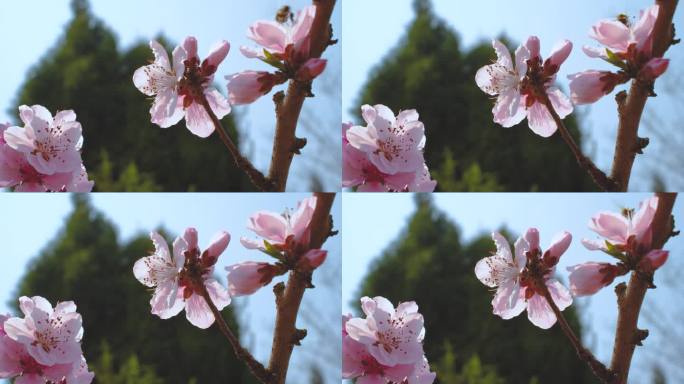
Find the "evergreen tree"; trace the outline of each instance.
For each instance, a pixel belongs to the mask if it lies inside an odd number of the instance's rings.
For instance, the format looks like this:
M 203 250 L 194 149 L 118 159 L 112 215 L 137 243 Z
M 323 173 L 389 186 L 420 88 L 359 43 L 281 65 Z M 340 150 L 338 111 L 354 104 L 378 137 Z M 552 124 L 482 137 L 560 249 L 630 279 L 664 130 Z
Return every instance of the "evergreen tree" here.
M 584 362 L 580 361 L 559 327 L 543 330 L 532 325 L 524 314 L 511 320 L 503 320 L 491 313 L 492 292 L 475 278 L 474 267 L 479 259 L 490 254 L 494 247 L 489 235 L 484 235 L 466 243 L 462 242 L 458 227 L 435 207 L 430 194 L 416 194 L 417 209 L 400 235 L 373 263 L 361 287 L 359 296 L 385 296 L 394 303 L 415 299 L 426 322 L 425 352 L 442 384 L 472 383 L 468 377 L 478 377 L 477 383 L 500 383 L 498 375 L 510 383 L 528 383 L 534 380 L 544 383 L 593 383 L 593 377 Z M 576 311 L 572 307 L 563 312 L 571 325 L 581 336 L 581 330 Z M 471 360 L 478 355 L 478 361 Z
M 189 324 L 183 313 L 169 320 L 162 320 L 150 313 L 151 293 L 133 277 L 132 267 L 136 260 L 148 254 L 154 248 L 146 235 L 140 235 L 125 243 L 118 240 L 115 226 L 90 205 L 87 195 L 73 195 L 74 209 L 57 235 L 29 264 L 28 270 L 21 280 L 16 297 L 40 295 L 52 302 L 74 300 L 82 316 L 85 333 L 83 344 L 84 353 L 96 375 L 99 383 L 111 384 L 126 383 L 154 384 L 159 383 L 188 383 L 192 380 L 201 383 L 253 383 L 243 363 L 236 360 L 232 350 L 216 329 L 201 330 Z M 238 326 L 231 310 L 223 311 L 233 330 L 238 331 Z
M 577 164 L 569 149 L 557 134 L 547 139 L 534 135 L 527 127 L 527 121 L 507 130 L 493 122 L 491 111 L 493 104 L 489 97 L 478 88 L 474 80 L 476 71 L 481 67 L 492 62 L 494 52 L 489 42 L 480 44 L 470 49 L 462 49 L 456 32 L 434 14 L 429 0 L 414 0 L 415 18 L 397 45 L 372 71 L 352 113 L 360 117 L 360 104 L 384 104 L 395 111 L 412 108 L 417 109 L 426 128 L 426 161 L 438 183 L 438 189 L 444 191 L 528 191 L 591 190 L 595 188 L 586 173 Z M 576 119 L 570 117 L 565 119 L 567 127 L 580 145 L 582 141 Z M 554 171 L 549 171 L 549 162 L 553 162 Z
M 152 102 L 136 89 L 131 79 L 136 69 L 149 63 L 152 54 L 146 42 L 137 44 L 127 50 L 119 51 L 114 33 L 91 13 L 87 0 L 73 0 L 72 4 L 73 18 L 65 28 L 63 36 L 29 72 L 27 79 L 18 92 L 16 105 L 27 104 L 42 104 L 54 113 L 58 110 L 73 109 L 83 127 L 84 143 L 83 158 L 90 175 L 95 179 L 96 190 L 119 191 L 185 191 L 189 190 L 216 191 L 251 189 L 251 185 L 241 171 L 237 169 L 227 151 L 216 137 L 202 139 L 193 135 L 184 128 L 184 121 L 168 129 L 162 129 L 150 122 L 149 108 Z M 231 135 L 239 143 L 234 121 L 230 115 L 222 120 Z M 168 47 L 173 47 L 161 36 L 158 40 Z M 15 106 L 9 113 L 18 115 Z

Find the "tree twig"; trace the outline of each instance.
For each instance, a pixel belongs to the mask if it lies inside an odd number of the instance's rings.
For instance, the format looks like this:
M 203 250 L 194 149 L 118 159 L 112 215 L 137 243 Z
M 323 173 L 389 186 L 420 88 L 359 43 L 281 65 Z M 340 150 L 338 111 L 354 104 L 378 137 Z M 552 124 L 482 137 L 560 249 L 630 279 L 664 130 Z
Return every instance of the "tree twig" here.
M 552 309 L 562 330 L 572 345 L 580 359 L 586 362 L 596 377 L 600 379 L 604 383 L 608 384 L 612 383 L 614 375 L 610 370 L 593 355 L 593 353 L 583 346 L 580 339 L 576 335 L 570 326 L 562 313 L 553 300 L 548 289 L 542 280 L 538 286 L 542 288 L 546 301 Z
M 276 117 L 277 121 L 274 138 L 272 155 L 268 177 L 275 185 L 275 191 L 284 191 L 286 186 L 292 159 L 298 150 L 297 139 L 295 135 L 298 120 L 305 99 L 310 93 L 310 82 L 304 83 L 291 79 L 288 86 L 287 93 L 283 99 L 276 101 Z M 336 0 L 312 0 L 317 10 L 310 32 L 311 46 L 311 57 L 318 58 L 330 44 L 331 36 L 330 19 Z
M 616 182 L 619 190 L 623 192 L 627 191 L 633 165 L 636 155 L 640 150 L 638 132 L 641 118 L 647 99 L 651 94 L 652 84 L 645 84 L 641 81 L 633 80 L 630 88 L 629 93 L 622 104 L 619 103 L 619 123 L 611 174 L 611 179 Z M 673 41 L 673 33 L 672 20 L 678 0 L 655 0 L 660 8 L 652 34 L 653 42 L 653 57 L 662 57 Z
M 636 346 L 643 338 L 642 332 L 637 328 L 640 311 L 649 283 L 639 276 L 638 272 L 632 272 L 628 285 L 618 296 L 618 316 L 615 340 L 611 363 L 611 369 L 616 375 L 615 384 L 626 384 L 632 357 Z M 653 238 L 653 249 L 661 249 L 672 234 L 672 209 L 677 195 L 672 193 L 658 193 L 659 200 L 656 212 L 652 222 Z
M 242 155 L 237 147 L 232 141 L 224 129 L 220 121 L 213 112 L 204 94 L 200 92 L 199 100 L 203 107 L 210 117 L 221 140 L 227 148 L 234 160 L 236 166 L 244 171 L 250 179 L 253 184 L 261 191 L 272 191 L 275 187 L 272 182 L 263 175 L 247 158 Z
M 253 357 L 249 351 L 242 347 L 237 337 L 232 332 L 218 309 L 214 304 L 206 288 L 202 282 L 198 282 L 197 286 L 201 289 L 201 294 L 211 310 L 214 316 L 217 325 L 220 330 L 227 339 L 231 345 L 237 358 L 241 360 L 245 363 L 252 373 L 261 383 L 268 384 L 272 383 L 274 375 L 270 372 L 258 361 Z
M 609 178 L 606 174 L 595 165 L 593 161 L 583 154 L 581 150 L 574 140 L 565 126 L 563 121 L 555 110 L 546 92 L 539 92 L 542 97 L 542 101 L 545 106 L 553 118 L 557 126 L 559 133 L 570 149 L 575 157 L 579 165 L 588 172 L 594 182 L 604 191 L 613 191 L 617 189 L 617 186 L 613 180 Z
M 273 384 L 284 384 L 287 374 L 290 360 L 294 345 L 298 344 L 305 333 L 296 328 L 296 322 L 299 309 L 304 293 L 310 282 L 311 275 L 295 269 L 290 272 L 286 286 L 278 285 L 273 289 L 276 294 L 277 313 L 271 354 L 268 369 L 274 376 Z M 329 193 L 316 193 L 317 202 L 310 225 L 311 233 L 309 249 L 319 249 L 331 233 L 330 210 L 336 194 Z

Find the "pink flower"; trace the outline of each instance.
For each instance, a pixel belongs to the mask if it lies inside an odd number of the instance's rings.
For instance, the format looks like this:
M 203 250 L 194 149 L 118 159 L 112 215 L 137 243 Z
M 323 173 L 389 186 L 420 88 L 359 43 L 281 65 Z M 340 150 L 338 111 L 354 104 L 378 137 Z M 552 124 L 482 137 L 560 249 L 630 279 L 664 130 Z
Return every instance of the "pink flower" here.
M 319 267 L 326 260 L 327 256 L 327 251 L 319 249 L 311 249 L 302 256 L 298 262 L 298 266 L 306 270 L 313 270 Z
M 18 384 L 42 384 L 49 381 L 58 383 L 69 375 L 73 369 L 73 364 L 63 364 L 45 365 L 38 362 L 28 353 L 25 346 L 13 340 L 6 336 L 0 336 L 0 378 L 8 379 L 16 378 L 14 382 Z
M 368 154 L 356 148 L 350 144 L 346 137 L 347 130 L 352 127 L 352 123 L 343 123 L 343 179 L 342 183 L 343 187 L 356 187 L 358 192 L 378 192 L 399 191 L 422 192 L 432 192 L 436 186 L 436 182 L 430 179 L 430 175 L 427 166 L 423 163 L 423 169 L 413 172 L 401 172 L 394 174 L 389 174 L 381 172 L 368 158 Z
M 570 114 L 573 109 L 571 102 L 554 84 L 556 75 L 562 63 L 566 60 L 572 49 L 572 43 L 566 40 L 561 41 L 555 45 L 549 58 L 544 62 L 540 56 L 539 41 L 537 37 L 531 36 L 524 45 L 519 46 L 515 53 L 515 65 L 508 50 L 504 44 L 497 40 L 493 40 L 493 46 L 497 55 L 497 61 L 493 64 L 485 66 L 479 69 L 475 78 L 477 84 L 486 94 L 498 96 L 493 110 L 494 122 L 505 127 L 511 127 L 518 124 L 527 117 L 530 130 L 543 137 L 548 137 L 555 133 L 557 126 L 542 100 L 538 100 L 539 89 L 543 89 L 557 113 L 562 119 Z
M 71 172 L 79 169 L 81 165 L 80 149 L 82 144 L 81 125 L 76 120 L 76 115 L 72 110 L 58 112 L 54 117 L 45 107 L 38 105 L 30 107 L 23 105 L 19 107 L 20 117 L 24 124 L 23 128 L 14 126 L 8 127 L 4 132 L 4 142 L 13 149 L 24 154 L 28 163 L 40 173 L 46 175 Z
M 90 384 L 95 374 L 88 373 L 88 368 L 83 356 L 78 357 L 74 362 L 48 365 L 38 362 L 29 352 L 27 345 L 14 340 L 5 333 L 5 323 L 9 316 L 0 316 L 0 378 L 5 379 L 15 378 L 15 383 L 28 384 L 32 383 L 41 384 L 47 382 L 70 384 Z M 62 312 L 70 313 L 69 302 L 65 305 Z M 56 322 L 56 317 L 51 320 Z M 40 325 L 37 321 L 34 325 Z M 49 303 L 48 307 L 52 309 Z
M 276 75 L 263 71 L 253 71 L 249 70 L 224 77 L 229 81 L 227 85 L 230 103 L 234 105 L 247 104 L 252 103 L 262 96 L 270 92 L 274 85 L 279 84 L 281 79 Z
M 437 183 L 436 181 L 431 179 L 431 176 L 428 168 L 425 163 L 422 170 L 417 171 L 413 180 L 408 186 L 408 192 L 432 192 L 435 190 Z
M 482 259 L 475 265 L 475 272 L 476 276 L 482 283 L 491 288 L 497 287 L 497 291 L 492 302 L 494 313 L 504 319 L 510 319 L 520 314 L 525 309 L 525 303 L 520 293 L 521 289 L 520 282 L 521 275 L 526 265 L 527 260 L 523 250 L 524 239 L 520 238 L 515 242 L 515 258 L 514 258 L 507 241 L 500 233 L 492 233 L 492 238 L 497 248 L 494 255 Z
M 639 268 L 644 271 L 649 272 L 653 272 L 660 267 L 666 262 L 669 255 L 669 252 L 665 250 L 652 250 L 644 256 L 639 263 Z
M 372 299 L 364 296 L 361 301 L 366 318 L 353 318 L 348 320 L 346 324 L 346 331 L 350 338 L 366 346 L 368 353 L 372 356 L 382 365 L 393 366 L 400 364 L 414 364 L 422 358 L 423 354 L 422 342 L 424 337 L 423 317 L 418 311 L 418 307 L 415 302 L 400 303 L 396 309 L 388 300 L 382 297 L 376 297 Z
M 177 124 L 181 119 L 185 118 L 187 128 L 194 134 L 203 138 L 212 134 L 214 130 L 213 122 L 198 97 L 205 97 L 213 113 L 220 119 L 229 113 L 231 109 L 227 99 L 211 86 L 216 69 L 226 56 L 230 46 L 228 42 L 222 41 L 213 46 L 207 58 L 201 64 L 197 54 L 197 43 L 194 37 L 188 36 L 182 46 L 176 47 L 172 54 L 172 64 L 166 51 L 157 41 L 151 41 L 150 45 L 155 57 L 154 63 L 137 69 L 134 74 L 133 81 L 136 87 L 147 96 L 155 96 L 155 100 L 150 111 L 152 123 L 164 128 Z
M 368 156 L 368 160 L 382 172 L 392 175 L 399 173 L 417 172 L 424 165 L 423 152 L 425 137 L 423 123 L 418 120 L 419 116 L 415 110 L 409 110 L 401 111 L 395 118 L 394 114 L 390 109 L 383 105 L 370 106 L 365 104 L 362 108 L 362 114 L 367 126 L 353 126 L 346 131 L 346 138 L 351 146 L 363 152 Z
M 570 272 L 569 281 L 571 291 L 574 296 L 583 296 L 592 295 L 613 282 L 618 273 L 617 267 L 608 263 L 588 262 L 566 268 Z
M 260 211 L 252 215 L 248 221 L 247 228 L 265 240 L 258 241 L 245 238 L 241 238 L 241 242 L 247 249 L 259 249 L 263 251 L 267 251 L 266 242 L 272 246 L 279 249 L 292 251 L 296 248 L 308 248 L 310 232 L 309 226 L 316 206 L 316 197 L 308 197 L 300 202 L 296 211 L 291 215 L 287 212 L 283 214 L 265 211 Z
M 30 356 L 39 364 L 50 366 L 58 364 L 71 364 L 80 360 L 82 354 L 80 343 L 83 333 L 81 316 L 76 311 L 76 305 L 72 302 L 66 302 L 58 303 L 54 309 L 46 299 L 37 296 L 32 298 L 24 297 L 19 298 L 21 310 L 25 317 L 7 319 L 4 323 L 4 331 L 9 338 L 22 345 Z
M 327 60 L 318 58 L 310 58 L 300 67 L 296 74 L 295 78 L 299 81 L 305 82 L 306 81 L 310 81 L 314 79 L 322 73 L 326 67 Z
M 569 291 L 558 281 L 552 277 L 560 257 L 567 249 L 571 241 L 571 235 L 567 232 L 561 232 L 552 238 L 552 243 L 546 252 L 542 252 L 539 246 L 539 234 L 535 228 L 530 228 L 523 237 L 518 238 L 515 244 L 515 260 L 513 257 L 508 243 L 503 236 L 497 233 L 492 234 L 497 250 L 493 256 L 482 259 L 476 264 L 475 271 L 477 277 L 484 284 L 490 287 L 497 287 L 497 292 L 492 302 L 493 313 L 505 319 L 509 319 L 518 316 L 523 310 L 527 309 L 529 320 L 535 325 L 544 329 L 550 328 L 556 321 L 556 317 L 544 296 L 543 289 L 547 289 L 558 308 L 562 311 L 572 303 L 572 298 Z M 539 286 L 539 282 L 543 282 L 545 287 Z
M 656 4 L 642 11 L 639 20 L 634 25 L 618 20 L 602 20 L 595 24 L 590 31 L 589 36 L 605 46 L 607 48 L 583 47 L 584 52 L 591 57 L 595 57 L 608 58 L 606 48 L 611 50 L 614 54 L 627 54 L 631 46 L 634 45 L 638 51 L 643 52 L 647 55 L 651 55 L 652 43 L 652 33 L 659 10 L 659 6 Z
M 428 361 L 422 353 L 422 342 L 424 335 L 424 328 L 417 335 L 412 333 L 422 326 L 422 316 L 417 313 L 417 306 L 412 302 L 400 304 L 396 311 L 384 298 L 378 297 L 372 300 L 366 297 L 362 299 L 362 305 L 364 312 L 375 311 L 379 316 L 369 316 L 365 319 L 355 319 L 350 315 L 342 316 L 342 351 L 343 357 L 342 378 L 347 379 L 356 379 L 356 383 L 379 383 L 383 384 L 396 383 L 421 384 L 432 384 L 436 375 L 430 371 Z M 400 339 L 415 338 L 418 344 L 416 348 L 420 350 L 420 354 L 414 354 L 409 358 L 404 359 L 407 363 L 388 364 L 377 358 L 377 350 L 379 343 L 369 343 L 367 328 L 370 323 L 370 328 L 374 329 L 385 324 L 395 327 L 394 331 L 379 331 L 373 336 L 381 340 L 388 338 L 396 341 L 394 347 L 402 348 Z M 378 305 L 386 306 L 389 311 L 385 313 L 379 313 L 377 309 Z M 359 326 L 363 329 L 361 340 L 358 336 Z M 380 349 L 387 353 L 391 351 L 380 345 Z
M 626 17 L 615 20 L 602 20 L 592 27 L 589 36 L 605 46 L 601 48 L 583 46 L 584 52 L 590 57 L 601 58 L 619 68 L 617 73 L 593 71 L 587 71 L 569 76 L 571 89 L 580 103 L 591 103 L 611 92 L 617 85 L 625 83 L 634 78 L 644 81 L 651 82 L 664 73 L 668 69 L 669 60 L 661 58 L 654 58 L 652 52 L 652 34 L 660 7 L 656 4 L 641 12 L 640 18 L 636 24 L 631 25 Z
M 422 361 L 417 362 L 411 375 L 410 374 L 407 379 L 408 384 L 432 384 L 436 378 L 436 373 L 430 371 L 430 367 L 428 362 L 424 355 Z
M 95 374 L 88 370 L 88 366 L 86 360 L 82 357 L 81 361 L 73 364 L 71 372 L 68 376 L 67 375 L 65 384 L 90 384 L 94 378 Z
M 612 92 L 615 87 L 623 82 L 623 80 L 620 75 L 607 71 L 590 70 L 574 74 L 568 76 L 571 96 L 573 103 L 578 104 L 587 104 L 594 103 L 602 97 Z
M 393 382 L 398 383 L 402 383 L 408 376 L 412 374 L 415 368 L 413 364 L 399 364 L 392 366 L 384 365 L 380 363 L 369 353 L 366 345 L 359 342 L 347 335 L 343 335 L 342 356 L 343 360 L 342 379 L 357 379 L 356 382 L 369 384 L 378 383 L 384 384 Z M 347 326 L 345 321 L 343 326 Z
M 228 245 L 231 236 L 226 232 L 220 232 L 215 235 L 209 246 L 204 252 L 200 252 L 197 242 L 197 231 L 193 228 L 188 228 L 182 237 L 176 238 L 173 244 L 173 259 L 163 237 L 154 231 L 150 235 L 155 247 L 155 252 L 150 256 L 139 259 L 135 264 L 133 270 L 135 277 L 143 284 L 148 287 L 154 287 L 155 291 L 150 302 L 153 313 L 163 319 L 171 318 L 184 309 L 189 322 L 199 328 L 206 329 L 214 323 L 215 319 L 201 292 L 206 289 L 214 305 L 220 310 L 226 307 L 231 301 L 228 291 L 213 277 L 214 266 L 220 255 Z M 197 285 L 201 283 L 203 287 Z
M 247 33 L 247 37 L 254 41 L 272 54 L 279 55 L 285 55 L 289 45 L 293 46 L 296 50 L 300 50 L 304 48 L 308 49 L 308 39 L 310 31 L 316 12 L 316 6 L 308 6 L 301 10 L 296 16 L 291 24 L 268 20 L 261 20 L 256 22 L 250 26 Z M 264 54 L 260 51 L 244 46 L 240 48 L 242 53 L 249 58 L 265 58 Z
M 669 65 L 669 59 L 659 58 L 656 57 L 649 60 L 643 67 L 638 74 L 638 78 L 642 79 L 646 81 L 653 81 L 661 75 L 666 71 Z
M 634 241 L 635 245 L 645 248 L 650 248 L 652 235 L 651 224 L 657 208 L 658 202 L 658 198 L 655 195 L 642 202 L 639 209 L 635 214 L 633 211 L 625 211 L 625 215 L 611 212 L 600 212 L 591 219 L 589 223 L 589 228 L 604 238 L 604 241 L 598 241 L 583 239 L 582 242 L 585 247 L 590 250 L 599 250 L 608 251 L 607 242 L 620 250 L 626 250 L 630 245 L 630 241 Z
M 261 288 L 269 284 L 276 275 L 281 274 L 280 268 L 269 263 L 248 261 L 226 267 L 228 286 L 231 296 L 240 296 L 251 295 Z

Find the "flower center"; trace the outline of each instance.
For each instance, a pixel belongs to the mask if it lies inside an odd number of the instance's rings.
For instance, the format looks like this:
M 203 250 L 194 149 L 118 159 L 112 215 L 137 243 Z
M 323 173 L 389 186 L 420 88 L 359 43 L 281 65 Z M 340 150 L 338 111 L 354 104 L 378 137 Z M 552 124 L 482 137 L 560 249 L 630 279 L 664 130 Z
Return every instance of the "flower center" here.
M 500 64 L 496 63 L 486 67 L 487 73 L 491 79 L 490 83 L 483 88 L 489 93 L 493 93 L 500 94 L 508 90 L 515 89 L 519 87 L 520 82 L 518 72 Z

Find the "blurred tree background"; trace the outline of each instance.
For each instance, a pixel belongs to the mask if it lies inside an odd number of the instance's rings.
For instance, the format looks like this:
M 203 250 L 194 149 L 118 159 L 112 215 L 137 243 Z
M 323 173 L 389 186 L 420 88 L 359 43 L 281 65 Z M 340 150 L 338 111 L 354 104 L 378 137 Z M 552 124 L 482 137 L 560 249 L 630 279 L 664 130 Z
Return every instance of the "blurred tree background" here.
M 468 242 L 462 241 L 459 228 L 435 207 L 430 194 L 415 194 L 416 210 L 396 240 L 373 262 L 357 296 L 384 296 L 395 304 L 402 301 L 416 300 L 426 321 L 425 351 L 432 368 L 437 374 L 439 384 L 554 383 L 559 384 L 590 383 L 596 382 L 585 363 L 578 359 L 573 349 L 559 328 L 543 330 L 531 324 L 524 313 L 514 319 L 505 321 L 492 314 L 491 301 L 494 294 L 475 277 L 474 266 L 478 260 L 490 254 L 495 248 L 490 236 L 484 235 Z M 565 316 L 580 338 L 583 332 L 574 306 L 564 311 Z M 502 233 L 509 239 L 514 239 L 514 235 L 504 229 Z M 360 305 L 356 301 L 350 304 L 357 309 Z
M 578 165 L 567 146 L 558 134 L 546 139 L 536 135 L 529 130 L 526 120 L 514 127 L 506 129 L 494 123 L 491 111 L 494 101 L 477 87 L 474 79 L 476 71 L 481 67 L 491 63 L 495 55 L 489 42 L 467 49 L 461 47 L 457 33 L 433 13 L 430 0 L 414 0 L 415 18 L 395 48 L 373 69 L 359 98 L 358 106 L 351 113 L 360 118 L 360 105 L 365 104 L 385 104 L 396 112 L 401 109 L 416 109 L 425 125 L 427 140 L 425 156 L 433 177 L 438 181 L 437 189 L 443 191 L 588 191 L 596 190 L 591 180 Z M 579 146 L 583 142 L 577 120 L 573 115 L 564 121 Z M 515 47 L 514 43 L 503 38 L 509 47 Z M 549 167 L 549 162 L 553 162 L 553 171 Z
M 202 139 L 189 133 L 182 122 L 172 128 L 162 129 L 150 122 L 149 109 L 152 102 L 134 87 L 132 77 L 135 69 L 147 64 L 154 57 L 146 41 L 124 50 L 117 46 L 115 34 L 89 11 L 88 0 L 72 0 L 73 18 L 65 28 L 64 34 L 55 45 L 30 71 L 16 98 L 16 106 L 42 104 L 54 113 L 58 110 L 73 109 L 83 127 L 84 143 L 83 158 L 91 179 L 95 179 L 95 190 L 115 192 L 126 191 L 248 191 L 253 189 L 247 178 L 234 165 L 232 159 L 217 137 Z M 222 120 L 235 142 L 239 143 L 235 122 L 232 113 Z M 159 41 L 169 49 L 174 44 L 158 36 Z M 17 116 L 16 107 L 9 112 Z
M 95 370 L 97 383 L 112 384 L 211 383 L 253 383 L 251 376 L 242 362 L 237 361 L 231 349 L 216 329 L 201 330 L 189 324 L 183 312 L 170 320 L 162 320 L 150 313 L 151 292 L 135 279 L 132 272 L 134 262 L 154 249 L 149 237 L 142 234 L 126 242 L 119 241 L 115 225 L 91 206 L 87 195 L 72 195 L 74 209 L 59 232 L 31 262 L 20 282 L 15 297 L 39 295 L 46 297 L 53 305 L 58 301 L 74 300 L 83 318 L 85 332 L 83 348 L 91 370 Z M 232 329 L 240 334 L 231 306 L 223 312 Z M 17 302 L 10 303 L 17 309 Z

